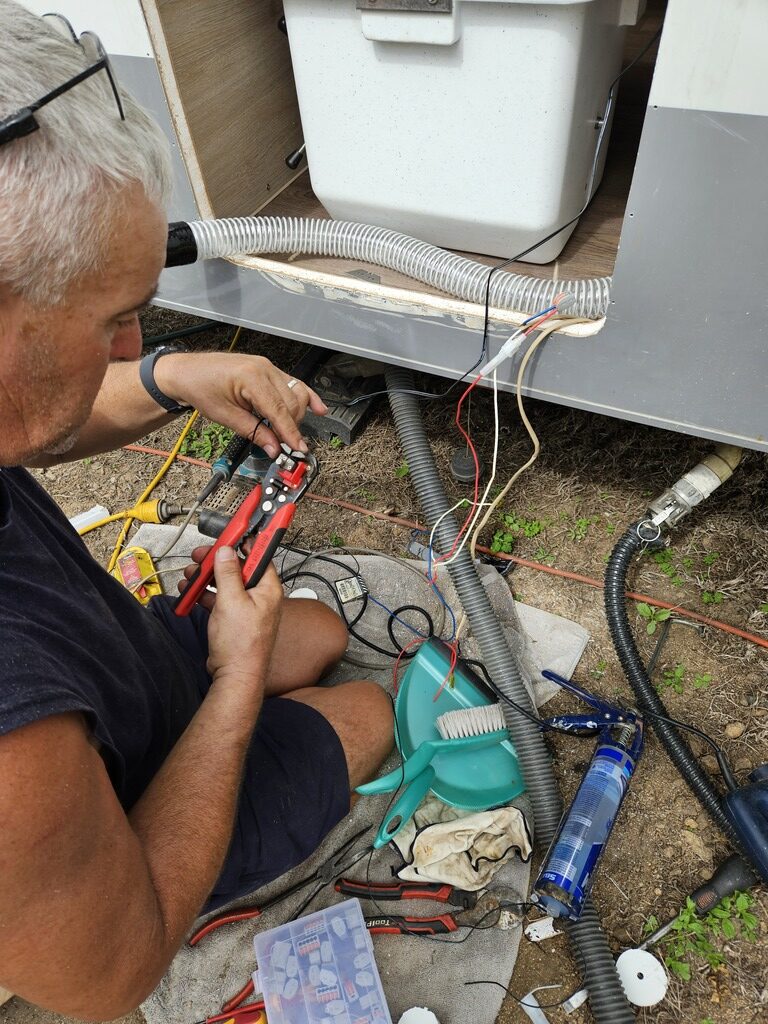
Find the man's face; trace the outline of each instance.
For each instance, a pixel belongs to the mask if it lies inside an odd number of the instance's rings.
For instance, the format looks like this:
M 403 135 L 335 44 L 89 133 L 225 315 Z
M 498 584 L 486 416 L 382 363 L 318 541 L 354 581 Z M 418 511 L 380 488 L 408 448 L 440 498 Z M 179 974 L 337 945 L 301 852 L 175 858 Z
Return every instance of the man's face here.
M 142 349 L 138 315 L 154 293 L 165 258 L 167 222 L 160 210 L 136 187 L 126 191 L 125 212 L 114 225 L 107 263 L 100 272 L 87 274 L 72 284 L 62 305 L 42 311 L 0 290 L 0 465 L 21 464 L 42 453 L 59 454 L 71 447 L 90 414 L 110 361 L 137 360 Z

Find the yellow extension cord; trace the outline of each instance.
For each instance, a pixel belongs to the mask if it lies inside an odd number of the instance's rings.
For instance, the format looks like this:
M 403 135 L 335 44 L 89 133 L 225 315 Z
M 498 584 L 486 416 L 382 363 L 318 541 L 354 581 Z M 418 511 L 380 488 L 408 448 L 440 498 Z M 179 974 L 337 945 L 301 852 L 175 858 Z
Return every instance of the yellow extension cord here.
M 199 416 L 199 412 L 196 408 L 190 415 L 166 460 L 139 498 L 134 509 L 127 510 L 104 519 L 101 523 L 94 524 L 91 528 L 121 519 L 125 520 L 117 539 L 107 567 L 107 572 L 112 572 L 126 540 L 131 527 L 136 517 L 132 513 L 145 503 L 155 488 L 164 477 L 172 465 L 192 427 Z M 237 346 L 243 328 L 238 326 L 227 351 L 230 352 Z

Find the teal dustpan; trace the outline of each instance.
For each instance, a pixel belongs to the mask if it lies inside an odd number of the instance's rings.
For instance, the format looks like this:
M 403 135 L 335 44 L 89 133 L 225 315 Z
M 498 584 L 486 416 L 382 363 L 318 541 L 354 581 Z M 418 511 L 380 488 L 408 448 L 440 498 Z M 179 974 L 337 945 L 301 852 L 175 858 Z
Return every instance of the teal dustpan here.
M 507 803 L 523 791 L 524 786 L 515 750 L 506 731 L 443 741 L 435 724 L 437 718 L 447 712 L 494 703 L 497 699 L 487 685 L 460 661 L 454 670 L 452 685 L 447 683 L 434 700 L 450 667 L 451 651 L 444 643 L 433 639 L 423 644 L 411 662 L 402 682 L 395 705 L 397 723 L 396 738 L 403 760 L 403 766 L 381 778 L 359 787 L 356 792 L 365 795 L 393 792 L 405 785 L 404 791 L 386 815 L 373 845 L 378 849 L 392 839 L 407 821 L 430 790 L 447 804 L 469 810 L 483 810 Z

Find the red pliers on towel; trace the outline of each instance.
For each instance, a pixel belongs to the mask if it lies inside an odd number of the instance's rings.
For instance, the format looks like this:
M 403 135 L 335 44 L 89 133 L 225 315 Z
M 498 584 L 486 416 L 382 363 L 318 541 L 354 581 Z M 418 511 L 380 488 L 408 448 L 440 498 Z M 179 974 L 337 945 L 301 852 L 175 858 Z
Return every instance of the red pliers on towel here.
M 458 889 L 448 884 L 401 881 L 394 883 L 369 883 L 340 878 L 335 887 L 337 892 L 375 903 L 406 900 L 427 900 L 450 904 L 455 908 L 452 912 L 432 917 L 420 917 L 385 915 L 364 918 L 370 934 L 434 935 L 452 933 L 461 928 L 484 928 L 497 926 L 503 909 L 521 906 L 522 902 L 518 894 L 508 887 L 499 886 L 479 893 Z
M 248 494 L 188 582 L 186 587 L 174 606 L 174 613 L 179 616 L 187 616 L 214 579 L 214 559 L 216 550 L 223 546 L 231 546 L 243 556 L 242 577 L 246 589 L 257 585 L 295 515 L 297 503 L 317 476 L 318 464 L 314 456 L 292 450 L 286 445 L 282 445 L 283 451 L 269 467 L 260 483 Z M 250 537 L 256 537 L 251 549 L 246 555 L 241 547 Z

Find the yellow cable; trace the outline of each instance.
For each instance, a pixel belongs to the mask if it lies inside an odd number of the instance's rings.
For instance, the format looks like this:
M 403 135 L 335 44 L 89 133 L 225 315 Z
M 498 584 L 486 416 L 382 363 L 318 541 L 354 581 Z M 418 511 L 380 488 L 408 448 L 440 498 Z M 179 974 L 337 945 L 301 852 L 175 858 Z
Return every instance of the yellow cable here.
M 516 398 L 520 416 L 533 445 L 533 451 L 528 461 L 517 470 L 487 509 L 485 515 L 474 530 L 470 543 L 471 558 L 476 558 L 476 547 L 480 534 L 489 521 L 495 510 L 522 474 L 531 467 L 538 457 L 541 446 L 539 439 L 525 411 L 522 393 L 522 385 L 525 372 L 532 357 L 541 344 L 553 333 L 563 328 L 588 321 L 583 318 L 568 318 L 550 322 L 540 332 L 527 349 L 521 361 L 516 380 Z
M 149 496 L 166 474 L 173 463 L 192 427 L 199 416 L 199 412 L 196 408 L 190 415 L 175 444 L 162 466 L 135 504 L 138 505 L 147 500 Z M 107 567 L 109 573 L 113 570 L 133 522 L 133 516 L 128 515 L 119 534 Z M 229 353 L 234 349 L 238 342 L 243 328 L 238 326 L 228 349 Z

